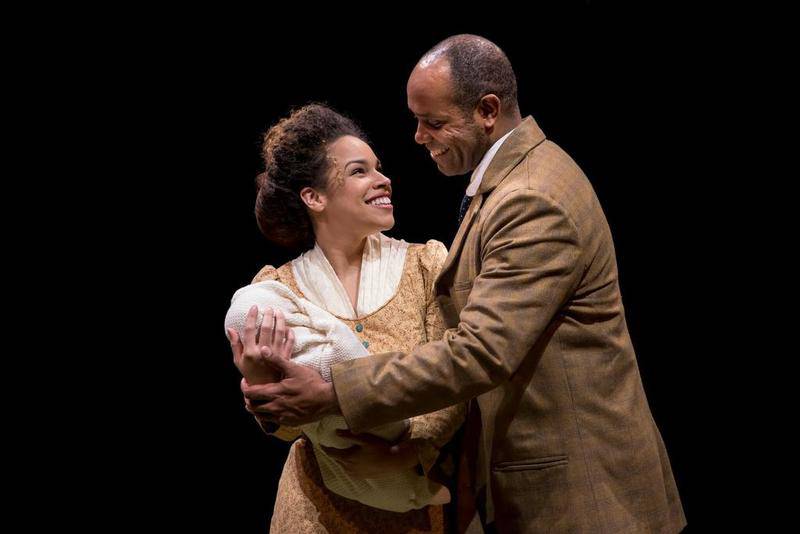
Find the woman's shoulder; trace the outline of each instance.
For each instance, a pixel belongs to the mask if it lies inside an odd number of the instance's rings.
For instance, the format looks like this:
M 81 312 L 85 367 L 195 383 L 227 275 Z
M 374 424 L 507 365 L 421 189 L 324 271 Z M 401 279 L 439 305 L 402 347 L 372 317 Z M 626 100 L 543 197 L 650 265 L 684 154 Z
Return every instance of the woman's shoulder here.
M 278 281 L 279 277 L 278 269 L 271 265 L 266 265 L 256 274 L 251 283 L 256 283 L 269 280 Z
M 440 241 L 431 239 L 424 243 L 410 243 L 408 248 L 416 254 L 418 261 L 418 265 L 424 272 L 433 274 L 435 276 L 441 269 L 447 256 L 448 252 L 444 244 Z
M 304 298 L 304 294 L 298 286 L 294 275 L 292 271 L 292 262 L 290 261 L 277 268 L 271 265 L 267 265 L 260 270 L 253 279 L 251 283 L 253 284 L 266 281 L 277 281 L 285 286 L 296 295 Z

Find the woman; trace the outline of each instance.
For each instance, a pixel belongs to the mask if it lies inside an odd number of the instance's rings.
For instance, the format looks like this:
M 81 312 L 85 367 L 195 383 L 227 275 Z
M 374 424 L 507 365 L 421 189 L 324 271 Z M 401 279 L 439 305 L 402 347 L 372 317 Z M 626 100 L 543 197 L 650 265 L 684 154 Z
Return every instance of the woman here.
M 443 336 L 443 325 L 431 288 L 445 258 L 446 248 L 436 240 L 420 245 L 390 238 L 379 233 L 394 226 L 391 181 L 381 173 L 380 163 L 356 125 L 324 105 L 309 105 L 297 110 L 267 131 L 263 146 L 265 172 L 259 176 L 256 214 L 261 233 L 277 244 L 307 252 L 277 269 L 268 265 L 255 276 L 254 282 L 273 280 L 282 283 L 299 296 L 324 309 L 349 326 L 371 353 L 410 349 L 417 345 Z M 294 440 L 280 479 L 271 526 L 271 532 L 445 532 L 445 517 L 441 504 L 401 513 L 381 510 L 336 495 L 323 484 L 316 453 L 297 429 L 281 427 L 273 435 L 286 440 Z M 361 465 L 348 463 L 347 454 L 339 454 L 340 461 L 367 477 L 371 466 L 362 464 L 365 456 L 372 459 L 372 470 L 404 469 L 417 464 L 426 475 L 436 462 L 441 447 L 450 439 L 464 418 L 463 405 L 412 418 L 407 438 L 395 448 L 364 438 Z M 237 333 L 229 332 L 235 356 L 241 362 L 245 353 L 256 357 L 260 348 L 250 338 L 242 347 Z M 282 321 L 276 319 L 273 351 L 287 353 Z

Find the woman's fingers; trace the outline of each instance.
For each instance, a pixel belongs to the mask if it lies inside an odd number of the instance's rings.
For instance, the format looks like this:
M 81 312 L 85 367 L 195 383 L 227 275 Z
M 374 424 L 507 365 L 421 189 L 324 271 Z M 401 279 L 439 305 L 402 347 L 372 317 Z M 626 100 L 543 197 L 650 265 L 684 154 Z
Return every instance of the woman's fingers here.
M 261 346 L 270 344 L 273 335 L 274 321 L 274 313 L 272 308 L 266 307 L 264 310 L 263 318 L 259 334 L 258 342 Z
M 245 320 L 244 335 L 243 344 L 244 342 L 244 348 L 246 352 L 255 354 L 258 353 L 256 338 L 256 323 L 258 312 L 257 306 L 253 305 L 249 310 Z
M 265 349 L 267 353 L 284 360 L 290 360 L 296 339 L 291 328 L 287 328 L 285 316 L 281 310 L 268 307 L 264 307 L 263 319 L 261 325 L 257 326 L 258 308 L 254 305 L 249 310 L 245 320 L 245 325 L 242 340 L 237 333 L 235 338 L 240 348 L 234 350 L 234 344 L 232 330 L 228 331 L 234 353 L 234 361 L 240 361 L 244 358 L 253 359 L 263 358 Z
M 281 310 L 275 310 L 274 314 L 275 318 L 275 326 L 273 342 L 277 346 L 281 346 L 285 343 L 286 333 L 286 327 L 285 318 Z
M 295 340 L 295 336 L 293 332 L 293 329 L 289 328 L 286 335 L 286 340 L 283 346 L 283 348 L 279 355 L 286 360 L 291 359 L 292 352 L 294 347 Z
M 297 364 L 295 364 L 289 359 L 276 354 L 267 347 L 262 347 L 261 352 L 261 356 L 264 361 L 272 365 L 274 368 L 283 373 L 284 376 L 289 375 Z
M 239 338 L 238 332 L 234 329 L 228 328 L 227 332 L 233 355 L 234 363 L 238 365 L 242 358 L 243 347 Z

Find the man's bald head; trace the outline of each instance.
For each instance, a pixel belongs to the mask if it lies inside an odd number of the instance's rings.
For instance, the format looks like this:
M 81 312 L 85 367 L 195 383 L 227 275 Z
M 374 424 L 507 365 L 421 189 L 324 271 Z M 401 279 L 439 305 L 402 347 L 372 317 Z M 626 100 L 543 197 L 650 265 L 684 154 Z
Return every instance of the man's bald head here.
M 425 70 L 443 67 L 442 63 L 446 63 L 449 71 L 453 102 L 465 112 L 471 112 L 482 97 L 488 94 L 495 94 L 501 101 L 503 114 L 519 115 L 519 107 L 517 101 L 517 81 L 512 67 L 506 55 L 497 45 L 479 35 L 463 34 L 450 37 L 440 42 L 423 55 L 413 71 Z

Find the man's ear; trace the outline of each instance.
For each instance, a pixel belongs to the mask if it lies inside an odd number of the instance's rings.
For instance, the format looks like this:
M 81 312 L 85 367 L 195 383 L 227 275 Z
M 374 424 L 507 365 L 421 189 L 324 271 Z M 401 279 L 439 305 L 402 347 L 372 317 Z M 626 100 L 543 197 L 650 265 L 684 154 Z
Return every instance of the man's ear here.
M 327 203 L 327 196 L 310 187 L 304 187 L 299 193 L 301 200 L 310 210 L 318 213 L 323 211 Z
M 476 110 L 482 124 L 487 131 L 491 131 L 495 125 L 499 115 L 501 107 L 501 100 L 494 94 L 488 94 L 481 98 L 477 105 Z

